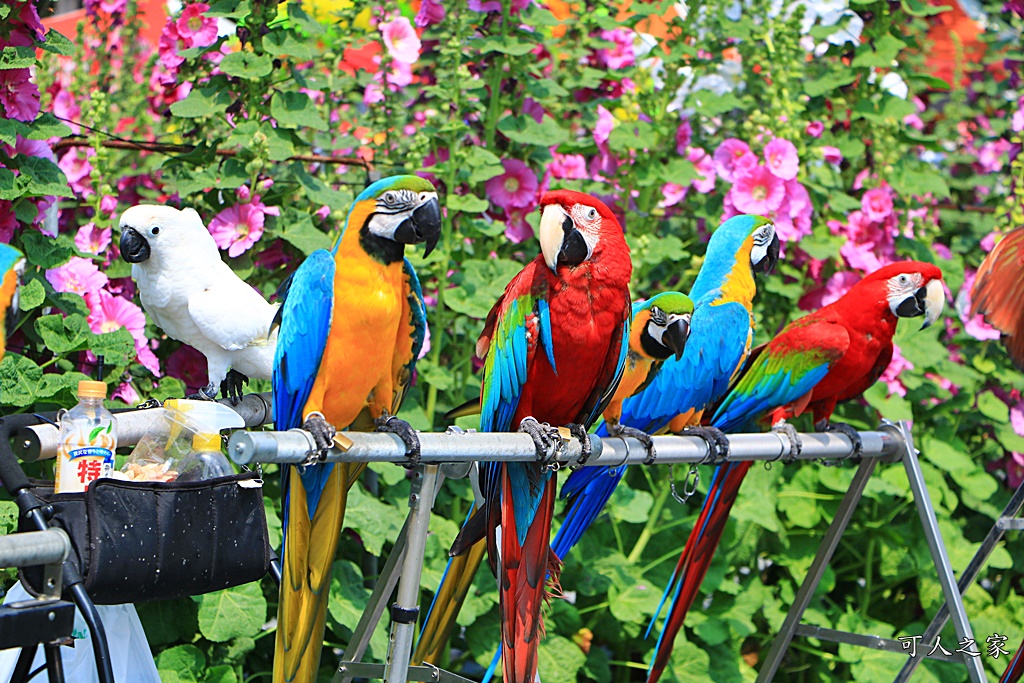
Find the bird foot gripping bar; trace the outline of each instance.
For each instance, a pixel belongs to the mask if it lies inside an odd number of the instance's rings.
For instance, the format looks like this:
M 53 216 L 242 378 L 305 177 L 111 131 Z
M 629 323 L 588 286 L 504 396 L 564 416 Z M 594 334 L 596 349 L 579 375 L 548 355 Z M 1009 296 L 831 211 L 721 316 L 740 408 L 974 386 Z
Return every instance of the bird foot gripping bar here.
M 773 681 L 794 634 L 891 651 L 896 649 L 888 639 L 820 629 L 812 633 L 800 622 L 877 463 L 903 461 L 944 595 L 944 607 L 952 616 L 958 637 L 974 639 L 919 465 L 908 425 L 884 422 L 878 431 L 859 432 L 860 445 L 841 432 L 802 434 L 779 432 L 730 435 L 730 454 L 723 462 L 758 461 L 766 463 L 814 460 L 857 462 L 859 468 L 758 676 L 758 683 Z M 537 460 L 536 442 L 526 433 L 480 433 L 451 429 L 444 433 L 420 433 L 422 480 L 410 496 L 410 514 L 335 676 L 334 683 L 344 683 L 356 676 L 401 683 L 416 680 L 464 682 L 459 676 L 430 666 L 409 666 L 414 624 L 393 619 L 390 646 L 386 665 L 360 663 L 370 636 L 397 584 L 398 600 L 391 608 L 402 614 L 416 610 L 427 525 L 434 494 L 445 476 L 466 476 L 469 467 L 459 467 L 480 461 L 528 462 Z M 654 436 L 658 459 L 649 463 L 646 448 L 639 440 L 623 437 L 592 438 L 592 454 L 584 466 L 617 466 L 623 464 L 707 464 L 711 455 L 707 441 L 699 436 Z M 236 432 L 229 441 L 228 452 L 237 464 L 270 463 L 302 465 L 316 446 L 311 436 L 302 430 L 283 432 Z M 397 436 L 386 433 L 347 432 L 346 448 L 332 448 L 325 457 L 328 462 L 388 462 L 401 465 L 407 463 L 406 446 Z M 576 463 L 581 455 L 580 442 L 573 437 L 557 454 L 557 463 Z M 978 658 L 963 657 L 971 683 L 981 683 L 985 678 Z

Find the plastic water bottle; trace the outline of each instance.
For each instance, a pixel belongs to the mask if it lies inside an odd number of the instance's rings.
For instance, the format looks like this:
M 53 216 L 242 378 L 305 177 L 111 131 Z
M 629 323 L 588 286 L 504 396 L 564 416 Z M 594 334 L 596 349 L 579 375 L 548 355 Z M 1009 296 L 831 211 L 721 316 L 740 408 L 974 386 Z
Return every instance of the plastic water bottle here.
M 60 431 L 55 479 L 55 493 L 68 493 L 85 491 L 90 482 L 101 477 L 110 476 L 114 469 L 114 455 L 117 445 L 116 427 L 112 414 L 104 407 L 103 402 L 106 397 L 107 386 L 104 382 L 83 380 L 79 382 L 78 391 L 79 403 L 64 415 L 60 422 Z

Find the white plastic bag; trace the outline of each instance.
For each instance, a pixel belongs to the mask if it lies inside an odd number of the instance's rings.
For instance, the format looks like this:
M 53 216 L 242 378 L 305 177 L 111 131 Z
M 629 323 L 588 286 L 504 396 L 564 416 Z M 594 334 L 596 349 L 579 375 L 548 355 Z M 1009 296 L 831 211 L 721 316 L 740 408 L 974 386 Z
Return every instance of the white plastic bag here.
M 108 643 L 114 680 L 118 682 L 145 683 L 160 683 L 160 678 L 154 662 L 148 642 L 134 605 L 97 605 L 100 618 L 105 629 Z M 66 683 L 99 683 L 90 633 L 84 620 L 76 607 L 73 632 L 75 647 L 60 647 Z M 10 680 L 20 654 L 20 649 L 0 650 L 0 681 Z M 4 599 L 4 604 L 32 599 L 19 582 L 11 587 Z M 37 650 L 31 669 L 34 670 L 46 662 L 41 645 Z M 43 671 L 33 681 L 46 681 L 46 675 Z

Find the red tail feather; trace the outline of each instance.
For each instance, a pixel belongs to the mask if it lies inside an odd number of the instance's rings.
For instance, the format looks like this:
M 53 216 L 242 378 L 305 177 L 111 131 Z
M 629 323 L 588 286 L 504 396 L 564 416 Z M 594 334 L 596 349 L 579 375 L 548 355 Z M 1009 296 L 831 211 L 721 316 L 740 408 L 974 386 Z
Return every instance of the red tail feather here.
M 713 505 L 706 502 L 691 533 L 677 566 L 676 574 L 684 577 L 679 594 L 672 604 L 663 627 L 663 636 L 648 678 L 648 683 L 657 683 L 669 662 L 675 639 L 706 575 L 722 535 L 732 507 L 751 462 L 746 461 L 731 465 L 731 470 L 722 478 L 717 495 L 714 489 L 709 491 L 707 501 L 716 501 Z
M 1003 675 L 1000 679 L 999 683 L 1018 683 L 1024 673 L 1024 645 L 1023 641 L 1021 646 L 1007 667 Z
M 509 478 L 505 476 L 501 529 L 501 599 L 503 653 L 502 658 L 504 682 L 509 683 L 533 683 L 537 676 L 539 639 L 543 634 L 541 608 L 547 598 L 546 581 L 550 570 L 553 583 L 557 586 L 557 573 L 560 562 L 549 547 L 550 531 L 555 499 L 555 481 L 553 477 L 547 481 L 535 518 L 523 545 L 519 547 Z

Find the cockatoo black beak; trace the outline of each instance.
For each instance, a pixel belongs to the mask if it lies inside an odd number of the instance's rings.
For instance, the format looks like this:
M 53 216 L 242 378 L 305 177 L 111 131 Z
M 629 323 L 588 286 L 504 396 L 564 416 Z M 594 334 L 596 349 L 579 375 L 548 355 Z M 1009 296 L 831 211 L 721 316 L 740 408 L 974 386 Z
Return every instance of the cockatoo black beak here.
M 129 263 L 141 263 L 149 259 L 151 252 L 150 246 L 147 240 L 137 231 L 131 227 L 123 227 L 119 246 L 122 259 Z
M 678 318 L 671 323 L 666 329 L 662 337 L 662 342 L 664 346 L 674 353 L 676 361 L 680 360 L 684 352 L 689 333 L 689 323 L 687 319 L 683 318 Z
M 428 256 L 436 246 L 441 236 L 441 213 L 437 197 L 430 199 L 419 206 L 413 211 L 410 217 L 401 223 L 395 231 L 394 236 L 395 241 L 404 244 L 412 244 L 425 243 L 424 257 Z

